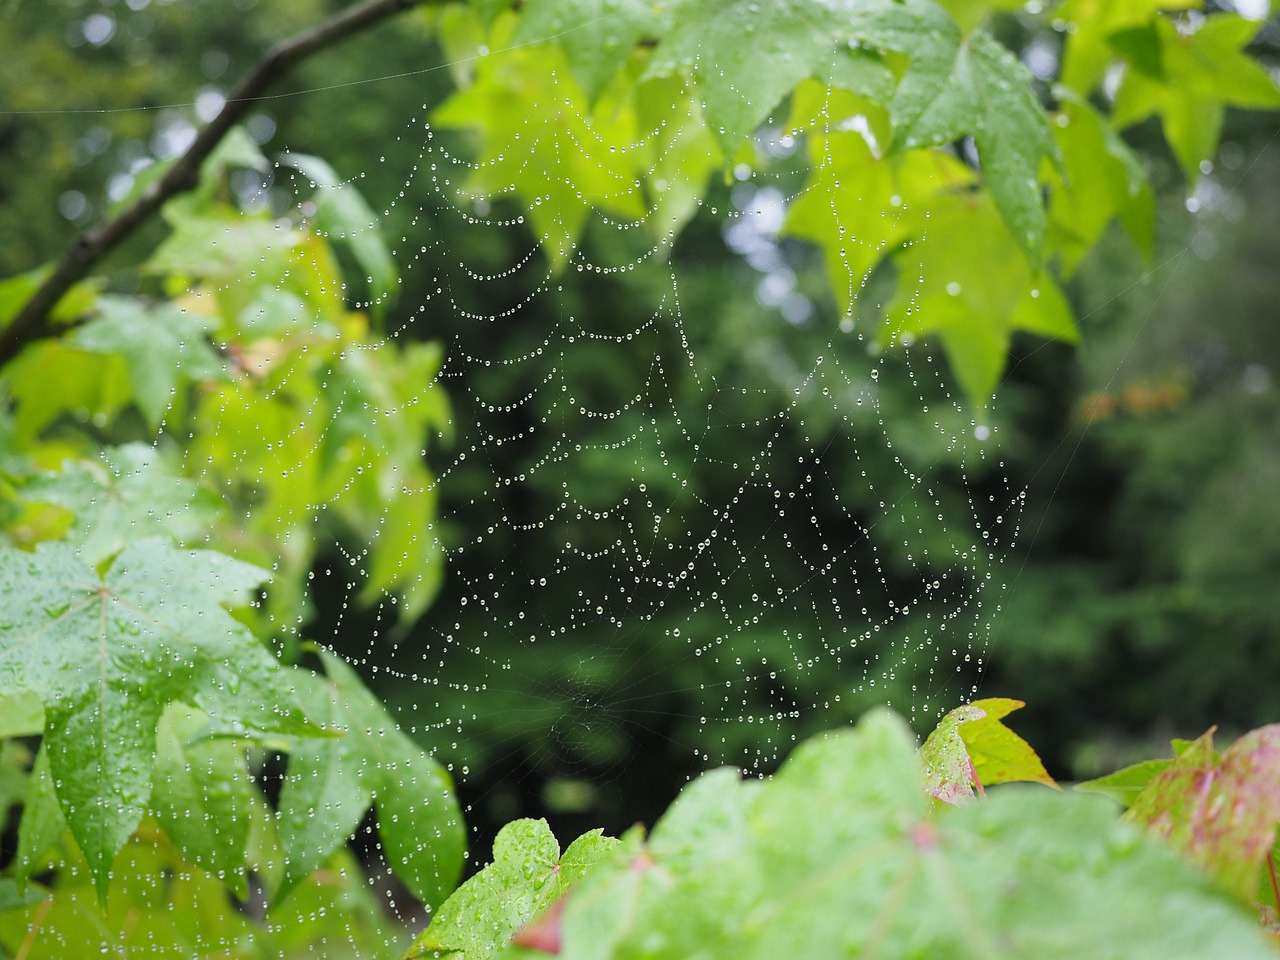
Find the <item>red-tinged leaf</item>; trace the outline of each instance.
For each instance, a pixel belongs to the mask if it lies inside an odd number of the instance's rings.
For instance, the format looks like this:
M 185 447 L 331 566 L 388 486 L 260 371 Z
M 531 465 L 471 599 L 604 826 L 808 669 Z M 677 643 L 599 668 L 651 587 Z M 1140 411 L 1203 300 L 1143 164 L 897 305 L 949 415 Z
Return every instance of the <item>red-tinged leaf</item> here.
M 1056 786 L 1032 748 L 1020 737 L 1002 723 L 1001 718 L 1024 705 L 1022 701 L 1004 698 L 989 698 L 965 705 L 950 712 L 930 735 L 920 752 L 928 771 L 928 791 L 931 796 L 948 803 L 956 803 L 981 791 L 984 785 L 1017 781 L 1031 781 Z
M 562 942 L 561 920 L 566 902 L 571 894 L 567 894 L 556 901 L 540 916 L 519 930 L 512 938 L 512 944 L 550 954 L 560 954 Z
M 950 711 L 928 737 L 920 752 L 927 769 L 927 788 L 930 795 L 941 801 L 954 804 L 974 795 L 975 784 L 980 787 L 973 769 L 966 746 L 959 733 L 960 725 L 979 720 L 987 715 L 977 704 L 968 704 Z
M 1176 847 L 1242 900 L 1252 901 L 1257 894 L 1260 870 L 1271 852 L 1280 818 L 1280 723 L 1255 730 L 1236 741 L 1217 762 L 1213 749 L 1213 728 L 1183 751 L 1137 798 L 1126 816 L 1143 824 Z

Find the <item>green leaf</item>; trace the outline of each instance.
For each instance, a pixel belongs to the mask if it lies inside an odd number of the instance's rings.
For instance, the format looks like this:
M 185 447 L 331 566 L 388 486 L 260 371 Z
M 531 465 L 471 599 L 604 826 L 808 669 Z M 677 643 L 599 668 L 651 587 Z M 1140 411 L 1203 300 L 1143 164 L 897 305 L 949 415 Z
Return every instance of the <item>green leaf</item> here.
M 686 0 L 673 11 L 674 28 L 662 40 L 649 63 L 648 76 L 659 76 L 692 70 L 703 97 L 703 112 L 725 155 L 729 157 L 794 87 L 808 76 L 826 76 L 834 61 L 849 57 L 848 42 L 859 40 L 876 49 L 885 36 L 873 21 L 907 16 L 905 9 L 887 0 L 843 0 L 831 4 L 812 0 L 779 0 L 763 4 L 749 0 Z M 887 97 L 892 89 L 892 72 L 866 52 L 858 55 L 866 87 L 855 92 Z
M 39 696 L 31 692 L 19 692 L 0 696 L 0 738 L 40 735 L 44 728 L 44 712 Z
M 18 833 L 18 847 L 14 864 L 15 877 L 20 886 L 25 886 L 30 876 L 40 868 L 44 855 L 67 834 L 68 826 L 54 788 L 46 749 L 42 746 L 38 752 L 27 781 L 27 786 Z
M 1125 817 L 1142 824 L 1180 850 L 1243 901 L 1252 902 L 1258 889 L 1259 867 L 1265 863 L 1275 841 L 1280 808 L 1280 723 L 1254 730 L 1237 740 L 1218 760 L 1213 751 L 1212 729 L 1155 775 L 1131 805 Z
M 594 831 L 579 837 L 561 857 L 560 848 L 545 820 L 516 820 L 504 826 L 495 839 L 492 864 L 465 882 L 434 916 L 430 925 L 418 935 L 403 956 L 410 958 L 450 952 L 458 960 L 486 960 L 506 946 L 513 935 L 543 908 L 557 899 L 596 863 L 609 855 L 619 842 Z
M 593 104 L 613 79 L 627 64 L 638 41 L 642 39 L 656 39 L 666 32 L 670 24 L 669 9 L 650 0 L 529 0 L 520 7 L 520 17 L 513 39 L 516 44 L 535 44 L 553 41 L 561 47 L 567 61 L 589 104 Z
M 157 730 L 156 756 L 150 805 L 159 823 L 186 859 L 218 878 L 243 899 L 248 893 L 244 856 L 255 808 L 255 790 L 250 779 L 243 745 L 224 739 L 196 739 L 208 719 L 179 705 L 172 705 L 163 714 Z
M 1140 160 L 1106 122 L 1086 101 L 1080 98 L 1067 87 L 1055 89 L 1061 105 L 1053 129 L 1062 160 L 1061 173 L 1046 161 L 1043 175 L 1053 186 L 1049 209 L 1048 248 L 1060 257 L 1062 272 L 1069 277 L 1112 220 L 1119 218 L 1144 256 L 1150 258 L 1154 243 L 1155 197 Z
M 75 521 L 68 536 L 79 545 L 81 557 L 95 566 L 119 552 L 125 545 L 147 536 L 164 535 L 179 543 L 203 540 L 225 509 L 218 497 L 199 483 L 168 474 L 158 452 L 150 445 L 132 444 L 104 451 L 102 464 L 85 461 L 68 461 L 62 471 L 41 473 L 25 482 L 20 489 L 24 499 L 57 505 L 72 512 Z
M 1173 761 L 1166 759 L 1145 761 L 1123 768 L 1105 776 L 1076 784 L 1073 789 L 1083 792 L 1098 794 L 1112 798 L 1126 807 L 1130 807 L 1152 779 L 1166 770 Z
M 224 364 L 205 339 L 205 327 L 197 316 L 167 304 L 149 308 L 138 300 L 122 297 L 104 296 L 99 298 L 95 317 L 72 333 L 67 342 L 70 347 L 92 353 L 120 355 L 129 373 L 130 385 L 137 405 L 151 429 L 156 430 L 169 415 L 180 421 L 184 405 L 177 389 L 188 383 L 214 380 L 224 376 Z
M 1190 185 L 1201 175 L 1201 162 L 1213 159 L 1219 139 L 1226 105 L 1265 109 L 1280 108 L 1280 90 L 1265 69 L 1242 50 L 1264 24 L 1232 14 L 1218 14 L 1205 17 L 1195 30 L 1186 33 L 1163 17 L 1155 21 L 1155 37 L 1163 70 L 1158 76 L 1136 68 L 1127 70 L 1116 94 L 1112 122 L 1121 129 L 1156 114 L 1160 117 L 1166 137 Z
M 483 146 L 461 192 L 464 201 L 514 194 L 524 206 L 528 222 L 555 272 L 564 268 L 594 209 L 639 220 L 645 212 L 641 197 L 639 164 L 627 148 L 638 140 L 634 107 L 611 90 L 590 109 L 558 46 L 510 47 L 510 17 L 496 23 L 490 45 L 496 50 L 478 63 L 474 85 L 452 95 L 433 113 L 432 120 L 438 127 L 476 130 Z
M 1022 701 L 1005 698 L 991 698 L 973 702 L 970 706 L 978 708 L 984 714 L 960 726 L 958 732 L 964 743 L 979 783 L 990 785 L 1013 782 L 1036 782 L 1051 786 L 1056 786 L 1033 749 L 1020 737 L 1001 722 L 1003 717 L 1025 705 Z
M 1110 42 L 1111 38 L 1137 30 L 1150 29 L 1162 11 L 1197 9 L 1203 6 L 1202 0 L 1127 0 L 1121 3 L 1110 0 L 1068 0 L 1055 11 L 1055 17 L 1064 24 L 1066 38 L 1060 82 L 1074 90 L 1077 95 L 1087 96 L 1102 79 L 1109 64 L 1115 60 L 1118 51 Z
M 46 428 L 66 414 L 86 420 L 92 417 L 108 422 L 133 399 L 133 391 L 125 365 L 119 356 L 101 356 L 72 348 L 61 339 L 49 339 L 31 345 L 1 371 L 0 375 L 16 407 L 15 432 L 18 443 L 25 446 L 33 443 Z
M 382 704 L 365 687 L 356 673 L 340 658 L 322 649 L 318 650 L 331 685 L 341 695 L 350 725 L 348 735 L 358 740 L 372 778 L 372 790 L 379 821 L 379 831 L 398 876 L 423 903 L 436 907 L 458 883 L 465 854 L 465 835 L 461 813 L 454 795 L 452 779 L 442 766 L 399 729 Z
M 944 197 L 933 205 L 927 233 L 893 258 L 900 275 L 897 291 L 886 309 L 883 339 L 889 344 L 908 343 L 927 335 L 938 335 L 960 388 L 974 406 L 988 403 L 1002 376 L 1013 331 L 1022 330 L 1073 343 L 1078 337 L 1071 309 L 1056 282 L 1045 271 L 1033 268 L 1021 246 L 1011 237 L 989 199 L 980 195 Z
M 775 960 L 779 957 L 905 957 L 1078 959 L 1122 956 L 1129 960 L 1186 960 L 1209 956 L 1253 960 L 1275 955 L 1252 920 L 1167 850 L 1115 818 L 1113 803 L 1097 798 L 1014 786 L 936 819 L 930 819 L 912 735 L 900 718 L 876 711 L 851 730 L 826 735 L 802 745 L 773 778 L 746 788 L 722 770 L 689 787 L 690 809 L 661 822 L 647 849 L 598 861 L 564 902 L 558 924 L 538 927 L 539 937 L 565 960 L 647 957 L 651 960 Z M 436 921 L 460 937 L 419 937 L 420 952 L 459 950 L 464 957 L 482 957 L 518 923 L 501 894 L 552 882 L 553 842 L 544 835 L 545 850 L 534 864 L 516 855 L 505 861 L 508 883 L 500 886 L 496 866 L 465 884 Z M 513 948 L 505 957 L 532 957 Z M 462 897 L 484 889 L 488 897 Z
M 675 78 L 654 78 L 638 85 L 636 92 L 636 113 L 641 129 L 655 131 L 645 180 L 651 209 L 649 220 L 654 236 L 672 240 L 699 209 L 711 175 L 723 165 L 723 158 L 712 135 L 706 126 L 699 106 L 688 84 Z
M 322 864 L 353 832 L 372 802 L 376 803 L 380 835 L 398 876 L 421 901 L 435 906 L 458 883 L 465 851 L 465 835 L 451 780 L 443 768 L 395 726 L 395 722 L 344 661 L 323 649 L 316 649 L 327 671 L 327 681 L 315 680 L 306 700 L 310 713 L 344 735 L 324 740 L 302 740 L 292 750 L 280 801 L 279 837 L 286 854 L 286 870 L 273 902 L 278 905 L 305 876 Z
M 979 26 L 991 13 L 1002 12 L 1013 12 L 1021 10 L 1025 7 L 1025 0 L 937 0 L 938 4 L 949 13 L 961 28 L 967 32 Z
M 972 134 L 981 162 L 984 181 L 1011 233 L 1025 250 L 1035 253 L 1043 243 L 1046 221 L 1038 174 L 1043 158 L 1056 157 L 1057 149 L 1045 114 L 1031 86 L 1032 75 L 1006 48 L 981 31 L 958 45 L 950 62 L 940 57 L 918 62 L 904 78 L 891 108 L 897 146 L 908 149 L 947 143 Z
M 310 180 L 315 191 L 311 199 L 315 211 L 311 219 L 315 228 L 328 240 L 345 243 L 366 275 L 370 290 L 371 306 L 380 311 L 394 294 L 399 280 L 399 273 L 380 230 L 377 216 L 356 188 L 349 182 L 342 181 L 328 164 L 318 157 L 290 152 L 280 162 L 292 167 Z
M 156 727 L 164 707 L 175 700 L 197 706 L 217 718 L 262 730 L 303 733 L 310 730 L 276 661 L 222 606 L 240 602 L 267 577 L 265 572 L 211 551 L 181 551 L 155 539 L 129 545 L 101 576 L 66 543 L 42 543 L 32 553 L 0 550 L 0 583 L 5 602 L 0 609 L 0 694 L 28 690 L 40 694 L 47 717 L 44 743 L 62 811 L 87 860 L 100 893 L 105 890 L 112 859 L 137 824 L 149 796 L 156 749 Z
M 856 300 L 872 270 L 902 244 L 919 235 L 927 222 L 925 212 L 933 198 L 966 187 L 973 182 L 973 173 L 954 156 L 939 150 L 913 150 L 880 156 L 888 125 L 864 99 L 810 81 L 798 87 L 793 102 L 793 125 L 808 132 L 811 170 L 802 193 L 789 205 L 782 233 L 810 240 L 820 247 L 837 304 L 845 316 L 854 316 Z

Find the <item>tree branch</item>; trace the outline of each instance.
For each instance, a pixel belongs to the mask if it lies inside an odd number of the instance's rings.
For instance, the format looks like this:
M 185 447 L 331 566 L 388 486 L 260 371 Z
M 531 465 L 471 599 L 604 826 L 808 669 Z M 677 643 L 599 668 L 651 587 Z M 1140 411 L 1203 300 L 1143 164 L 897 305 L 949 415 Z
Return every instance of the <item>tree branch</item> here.
M 334 16 L 275 45 L 233 88 L 218 115 L 199 131 L 193 143 L 165 175 L 147 187 L 131 205 L 109 221 L 78 236 L 53 271 L 0 334 L 0 366 L 14 358 L 27 342 L 50 336 L 49 312 L 74 284 L 86 276 L 92 267 L 151 217 L 172 197 L 196 187 L 201 165 L 225 135 L 256 105 L 270 86 L 299 62 L 327 47 L 375 25 L 407 9 L 440 0 L 367 0 L 342 10 Z

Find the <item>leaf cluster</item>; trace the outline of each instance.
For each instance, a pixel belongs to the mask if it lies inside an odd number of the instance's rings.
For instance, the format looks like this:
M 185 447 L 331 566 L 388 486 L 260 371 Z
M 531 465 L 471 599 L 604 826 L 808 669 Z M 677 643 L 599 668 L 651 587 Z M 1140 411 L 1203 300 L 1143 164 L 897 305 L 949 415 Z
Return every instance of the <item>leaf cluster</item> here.
M 988 783 L 1047 779 L 1030 748 L 998 720 L 1018 702 L 990 700 L 967 705 L 949 714 L 919 752 L 903 721 L 884 709 L 871 712 L 853 728 L 829 732 L 798 746 L 774 777 L 743 780 L 734 769 L 713 770 L 687 786 L 646 838 L 638 827 L 617 841 L 586 834 L 562 854 L 542 821 L 514 821 L 497 837 L 493 863 L 462 886 L 405 953 L 405 957 L 580 957 L 747 957 L 864 955 L 883 957 L 1275 957 L 1276 948 L 1247 911 L 1268 868 L 1277 825 L 1274 727 L 1249 733 L 1216 764 L 1204 739 L 1178 757 L 1087 786 L 1093 793 L 1148 782 L 1124 819 L 1117 818 L 1115 803 L 1078 791 L 1056 794 L 1035 786 L 1000 787 L 978 800 L 970 794 L 984 769 Z

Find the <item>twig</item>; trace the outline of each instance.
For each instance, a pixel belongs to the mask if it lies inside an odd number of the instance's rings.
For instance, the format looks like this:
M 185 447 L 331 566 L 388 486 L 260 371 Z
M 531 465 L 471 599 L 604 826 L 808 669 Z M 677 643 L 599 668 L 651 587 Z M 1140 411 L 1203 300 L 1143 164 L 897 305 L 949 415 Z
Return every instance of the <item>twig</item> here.
M 48 315 L 59 300 L 100 260 L 149 219 L 173 196 L 196 187 L 201 165 L 225 135 L 260 100 L 265 90 L 296 64 L 328 46 L 371 27 L 392 16 L 410 8 L 442 0 L 365 0 L 302 32 L 275 45 L 233 88 L 218 115 L 199 131 L 193 143 L 165 175 L 147 187 L 130 206 L 109 221 L 78 236 L 50 274 L 0 335 L 0 366 L 14 358 L 27 342 L 52 335 Z

